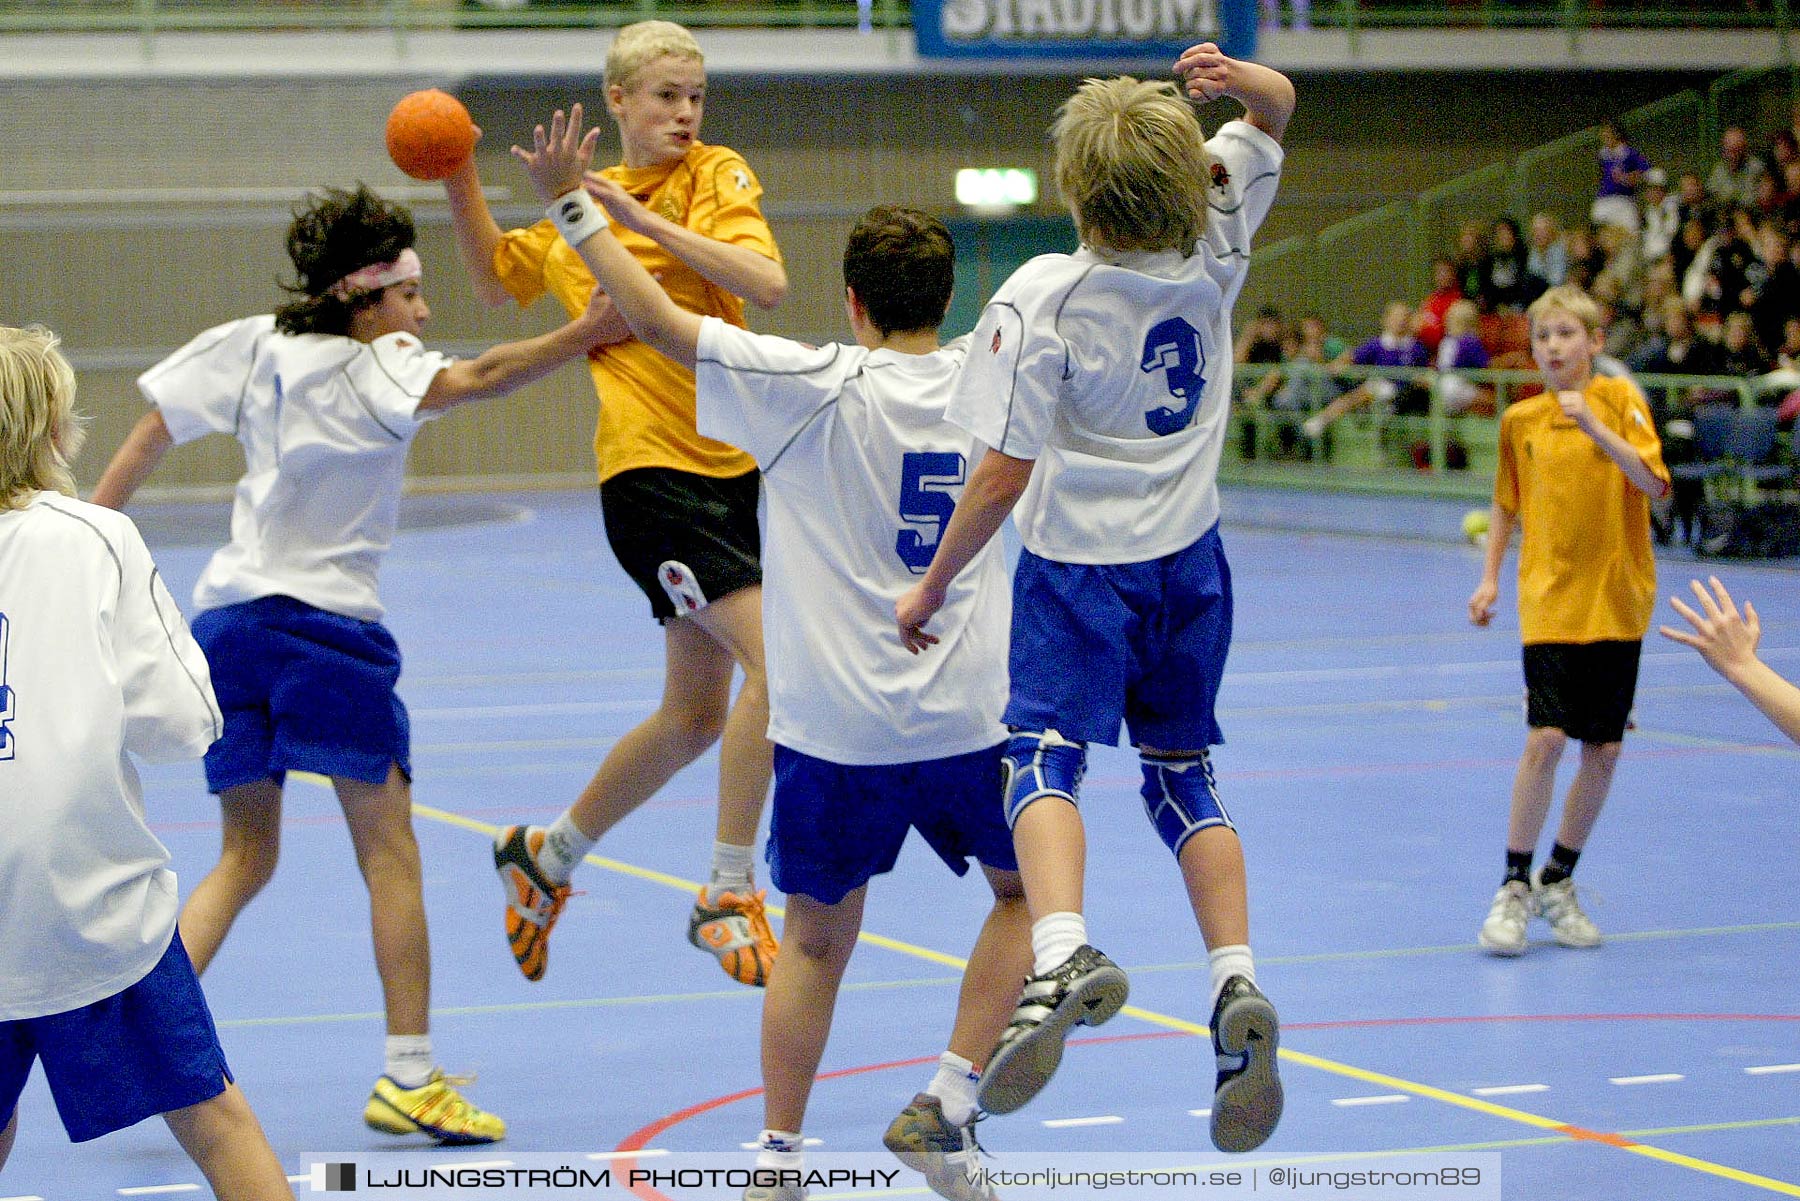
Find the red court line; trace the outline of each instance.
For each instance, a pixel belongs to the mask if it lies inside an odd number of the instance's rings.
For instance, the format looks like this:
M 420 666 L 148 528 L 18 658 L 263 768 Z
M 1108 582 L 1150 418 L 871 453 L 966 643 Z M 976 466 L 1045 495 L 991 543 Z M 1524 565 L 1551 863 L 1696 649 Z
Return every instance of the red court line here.
M 1294 1031 L 1434 1025 L 1471 1025 L 1476 1024 L 1622 1021 L 1721 1021 L 1800 1022 L 1800 1014 L 1664 1013 L 1576 1013 L 1568 1014 L 1435 1016 L 1361 1019 L 1283 1024 L 1283 1031 Z M 627 1136 L 614 1149 L 618 1152 L 640 1151 L 656 1136 L 694 1117 L 762 1095 L 762 1088 L 751 1088 L 696 1103 L 655 1120 Z M 935 1055 L 844 1068 L 818 1074 L 816 1081 L 825 1081 L 870 1073 L 937 1063 Z M 1069 1046 L 1112 1044 L 1158 1039 L 1199 1037 L 1181 1030 L 1160 1030 L 1118 1035 L 1068 1039 Z M 1564 1124 L 1555 1127 L 1556 1132 L 1577 1141 L 1594 1142 L 1625 1149 L 1638 1145 L 1620 1135 Z M 629 1190 L 642 1201 L 674 1201 L 649 1185 L 635 1184 Z M 626 1174 L 639 1162 L 634 1157 L 615 1161 Z

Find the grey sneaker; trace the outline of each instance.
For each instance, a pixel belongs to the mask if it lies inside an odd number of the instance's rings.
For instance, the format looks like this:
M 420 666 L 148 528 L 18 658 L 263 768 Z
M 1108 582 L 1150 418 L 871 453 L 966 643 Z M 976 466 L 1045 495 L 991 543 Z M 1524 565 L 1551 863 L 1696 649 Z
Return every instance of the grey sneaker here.
M 946 1120 L 939 1098 L 921 1092 L 891 1122 L 883 1138 L 884 1145 L 909 1169 L 922 1173 L 933 1192 L 952 1201 L 997 1201 L 996 1194 L 986 1182 L 971 1177 L 978 1165 L 980 1148 L 974 1136 L 973 1123 L 958 1128 Z
M 987 1112 L 1005 1115 L 1023 1107 L 1043 1089 L 1059 1065 L 1067 1032 L 1075 1024 L 1099 1026 L 1111 1018 L 1124 1006 L 1129 990 L 1126 974 L 1094 947 L 1083 944 L 1064 963 L 1047 974 L 1027 978 L 1012 1021 L 1004 1031 L 978 1087 L 978 1105 Z
M 1277 1069 L 1279 1025 L 1275 1010 L 1265 996 L 1244 976 L 1232 976 L 1225 982 L 1211 1019 L 1212 1039 L 1216 1057 L 1217 1074 L 1211 1118 L 1211 1138 L 1218 1150 L 1245 1153 L 1263 1144 L 1273 1132 L 1283 1112 L 1284 1096 Z
M 1535 910 L 1549 921 L 1555 941 L 1567 948 L 1595 948 L 1603 943 L 1603 936 L 1582 909 L 1571 877 L 1546 886 L 1540 883 L 1534 873 L 1531 897 Z
M 1531 914 L 1531 893 L 1522 881 L 1508 881 L 1495 894 L 1488 914 L 1480 930 L 1478 941 L 1482 948 L 1495 955 L 1510 957 L 1521 955 L 1527 949 L 1526 926 Z

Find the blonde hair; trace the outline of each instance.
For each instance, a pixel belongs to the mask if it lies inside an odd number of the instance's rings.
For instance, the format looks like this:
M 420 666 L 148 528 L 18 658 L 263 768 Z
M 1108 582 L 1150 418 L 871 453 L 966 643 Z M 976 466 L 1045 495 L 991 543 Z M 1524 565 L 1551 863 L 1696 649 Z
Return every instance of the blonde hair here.
M 71 366 L 57 348 L 58 336 L 41 326 L 18 328 L 0 326 L 0 506 L 10 509 L 23 508 L 31 492 L 54 491 L 73 497 L 76 493 L 69 465 L 83 440 L 82 422 L 74 411 L 75 379 Z
M 1051 131 L 1056 153 L 1055 176 L 1059 193 L 1069 207 L 1083 241 L 1120 251 L 1191 250 L 1207 228 L 1207 192 L 1213 168 L 1197 118 L 1172 82 L 1143 82 L 1123 76 L 1108 80 L 1088 78 L 1059 109 Z
M 619 32 L 607 53 L 604 70 L 604 86 L 626 86 L 637 72 L 655 60 L 667 56 L 688 59 L 704 65 L 704 56 L 696 40 L 688 29 L 678 24 L 662 20 L 647 20 L 625 26 Z
M 1570 283 L 1549 289 L 1538 297 L 1526 310 L 1526 316 L 1532 326 L 1552 311 L 1564 312 L 1573 317 L 1590 333 L 1601 329 L 1601 316 L 1599 307 L 1595 300 L 1580 288 Z
M 1465 298 L 1454 302 L 1446 308 L 1443 321 L 1444 331 L 1451 335 L 1461 335 L 1473 332 L 1478 328 L 1478 309 L 1475 303 Z

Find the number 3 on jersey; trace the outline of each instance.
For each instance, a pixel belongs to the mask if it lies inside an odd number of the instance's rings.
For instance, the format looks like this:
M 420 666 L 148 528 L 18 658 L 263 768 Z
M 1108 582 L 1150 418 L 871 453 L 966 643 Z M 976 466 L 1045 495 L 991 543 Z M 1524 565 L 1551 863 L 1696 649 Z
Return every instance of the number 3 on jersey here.
M 913 574 L 923 574 L 929 566 L 945 528 L 954 510 L 955 501 L 947 490 L 965 483 L 966 462 L 963 454 L 952 452 L 908 452 L 903 455 L 899 515 L 909 526 L 898 531 L 895 549 L 899 557 Z
M 1144 416 L 1148 427 L 1159 438 L 1185 430 L 1192 423 L 1205 383 L 1203 376 L 1206 359 L 1199 332 L 1183 318 L 1173 316 L 1152 327 L 1145 340 L 1141 364 L 1143 372 L 1164 371 L 1164 384 L 1173 398 L 1183 402 L 1182 407 L 1160 407 L 1149 410 Z

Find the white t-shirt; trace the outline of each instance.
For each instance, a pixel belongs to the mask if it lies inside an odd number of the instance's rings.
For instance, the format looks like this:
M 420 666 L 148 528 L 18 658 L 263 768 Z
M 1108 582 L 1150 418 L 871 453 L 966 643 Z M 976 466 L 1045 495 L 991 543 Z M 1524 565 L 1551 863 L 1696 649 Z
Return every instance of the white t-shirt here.
M 223 728 L 207 666 L 135 527 L 126 515 L 51 493 L 37 493 L 23 510 L 0 510 L 0 801 L 0 1022 L 65 1012 L 114 995 L 145 977 L 169 947 L 179 911 L 175 874 L 166 867 L 170 855 L 145 824 L 139 779 L 128 751 L 151 762 L 200 757 Z
M 1209 224 L 1193 253 L 1103 254 L 1090 248 L 1035 258 L 1016 271 L 990 301 L 972 335 L 968 362 L 958 382 L 947 416 L 1002 453 L 1038 462 L 1013 516 L 1025 547 L 1045 559 L 1086 564 L 1141 562 L 1187 547 L 1218 520 L 1217 466 L 1226 431 L 1232 372 L 1231 310 L 1248 270 L 1250 240 L 1274 200 L 1283 154 L 1279 143 L 1245 121 L 1232 121 L 1206 143 L 1217 165 L 1209 194 Z
M 763 601 L 772 742 L 829 761 L 853 766 L 913 762 L 973 752 L 1004 741 L 1010 590 L 1001 549 L 991 544 L 952 585 L 945 604 L 928 627 L 941 643 L 916 656 L 905 650 L 894 623 L 894 603 L 923 576 L 970 471 L 986 448 L 944 419 L 944 407 L 967 346 L 962 340 L 926 356 L 837 344 L 815 349 L 786 339 L 756 335 L 708 317 L 697 345 L 698 430 L 751 453 L 764 473 Z
M 216 432 L 231 434 L 243 445 L 247 467 L 236 488 L 230 543 L 214 555 L 195 587 L 194 604 L 204 610 L 274 595 L 287 595 L 327 611 L 363 620 L 379 620 L 383 612 L 378 593 L 379 562 L 396 529 L 406 455 L 422 423 L 436 414 L 416 409 L 435 375 L 453 361 L 400 332 L 366 343 L 334 335 L 284 336 L 266 314 L 210 328 L 138 379 L 139 389 L 160 411 L 177 445 Z

